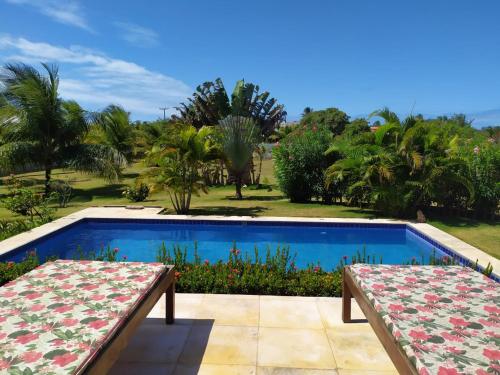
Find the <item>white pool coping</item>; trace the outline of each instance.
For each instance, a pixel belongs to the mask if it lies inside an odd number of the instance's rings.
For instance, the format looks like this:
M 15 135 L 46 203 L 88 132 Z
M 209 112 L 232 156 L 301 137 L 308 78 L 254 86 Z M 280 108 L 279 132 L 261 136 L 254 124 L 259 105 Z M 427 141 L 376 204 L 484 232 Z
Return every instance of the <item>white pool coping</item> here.
M 130 209 L 125 206 L 105 206 L 103 207 L 90 207 L 76 212 L 51 222 L 14 236 L 0 242 L 0 255 L 4 254 L 76 222 L 86 219 L 144 219 L 167 220 L 209 220 L 222 221 L 226 220 L 272 222 L 272 221 L 289 222 L 330 223 L 375 224 L 404 224 L 431 238 L 435 241 L 473 263 L 477 260 L 480 266 L 485 267 L 490 263 L 493 267 L 493 272 L 498 276 L 500 269 L 500 261 L 477 248 L 431 225 L 424 223 L 417 223 L 399 220 L 385 219 L 337 218 L 277 217 L 228 216 L 184 215 L 161 215 L 162 207 L 145 207 L 141 209 Z

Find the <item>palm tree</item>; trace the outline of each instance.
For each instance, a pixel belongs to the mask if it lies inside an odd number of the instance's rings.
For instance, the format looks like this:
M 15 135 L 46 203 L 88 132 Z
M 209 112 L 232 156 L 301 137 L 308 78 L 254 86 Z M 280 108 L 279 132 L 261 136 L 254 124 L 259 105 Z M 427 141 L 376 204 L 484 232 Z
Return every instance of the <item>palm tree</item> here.
M 177 109 L 180 113 L 180 118 L 183 122 L 190 123 L 197 127 L 205 125 L 213 125 L 230 115 L 246 117 L 253 119 L 262 136 L 267 137 L 286 119 L 286 112 L 283 105 L 277 103 L 276 99 L 270 97 L 270 93 L 266 91 L 261 93 L 258 85 L 247 83 L 243 80 L 238 81 L 230 97 L 228 95 L 221 79 L 217 78 L 214 82 L 206 82 L 196 88 L 196 90 L 192 97 L 188 99 L 188 103 L 183 103 Z
M 395 113 L 386 108 L 373 114 L 386 120 L 375 133 L 363 133 L 349 136 L 343 135 L 335 140 L 328 152 L 337 152 L 341 157 L 327 169 L 327 183 L 348 186 L 345 190 L 348 200 L 355 204 L 371 203 L 374 207 L 391 214 L 399 216 L 413 214 L 417 209 L 427 207 L 434 203 L 446 206 L 450 202 L 455 205 L 462 202 L 451 202 L 463 199 L 467 195 L 469 200 L 474 196 L 474 190 L 469 180 L 463 177 L 467 168 L 465 161 L 455 155 L 457 144 L 458 134 L 469 130 L 458 124 L 443 124 L 441 120 L 425 122 L 422 118 L 409 116 L 401 122 Z
M 395 112 L 391 112 L 389 108 L 385 107 L 370 114 L 369 119 L 373 117 L 381 117 L 385 122 L 379 127 L 375 133 L 375 138 L 376 144 L 381 145 L 385 143 L 391 143 L 398 147 L 398 143 L 404 133 L 412 127 L 418 122 L 417 118 L 412 115 L 408 116 L 402 122 Z
M 219 156 L 219 151 L 214 141 L 212 128 L 204 127 L 198 130 L 192 126 L 184 126 L 178 132 L 177 137 L 169 138 L 166 143 L 161 138 L 157 145 L 153 147 L 147 158 L 150 164 L 154 166 L 148 175 L 153 181 L 155 188 L 166 189 L 176 213 L 185 215 L 189 211 L 192 195 L 197 195 L 201 192 L 208 192 L 201 173 L 203 165 Z
M 126 111 L 121 107 L 116 105 L 110 105 L 102 111 L 94 115 L 94 119 L 95 123 L 90 134 L 89 139 L 94 140 L 94 143 L 106 144 L 115 149 L 125 156 L 128 162 L 130 162 L 134 153 L 135 138 L 134 129 L 130 121 L 130 113 Z
M 3 102 L 0 107 L 0 124 L 4 133 L 4 144 L 0 146 L 0 162 L 6 170 L 22 166 L 41 167 L 45 172 L 45 192 L 49 193 L 52 170 L 57 167 L 71 168 L 79 171 L 91 173 L 113 180 L 118 177 L 125 160 L 122 154 L 114 148 L 107 145 L 83 143 L 90 127 L 86 113 L 76 102 L 62 100 L 58 93 L 59 79 L 57 66 L 42 65 L 47 75 L 44 75 L 32 67 L 24 64 L 6 64 L 0 76 L 0 81 L 4 87 L 2 94 Z
M 236 189 L 236 199 L 242 199 L 242 194 L 241 190 L 243 183 L 243 176 L 247 171 L 248 165 L 252 157 L 258 143 L 259 136 L 257 127 L 252 119 L 239 116 L 229 116 L 219 122 L 219 126 L 221 131 L 221 143 L 223 152 L 226 159 L 226 163 L 229 171 L 234 177 Z

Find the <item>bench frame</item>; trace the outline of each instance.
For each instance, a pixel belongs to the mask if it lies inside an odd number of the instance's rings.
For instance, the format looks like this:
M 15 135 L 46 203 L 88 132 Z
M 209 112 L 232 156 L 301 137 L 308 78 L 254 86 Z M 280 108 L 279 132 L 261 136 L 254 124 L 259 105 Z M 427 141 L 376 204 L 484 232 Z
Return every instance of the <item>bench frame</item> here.
M 410 361 L 404 351 L 395 340 L 382 318 L 377 312 L 354 278 L 348 267 L 344 267 L 343 270 L 342 319 L 344 323 L 348 323 L 352 322 L 351 315 L 351 298 L 354 297 L 390 358 L 400 374 L 405 374 L 418 375 L 416 368 Z
M 126 346 L 138 327 L 146 317 L 164 293 L 166 294 L 166 315 L 165 320 L 166 324 L 173 324 L 175 318 L 174 314 L 175 306 L 175 275 L 173 266 L 167 266 L 167 269 L 149 290 L 142 300 L 130 314 L 122 323 L 112 336 L 93 358 L 89 359 L 87 363 L 79 368 L 81 369 L 74 374 L 93 374 L 97 375 L 107 373 L 119 357 L 120 353 Z

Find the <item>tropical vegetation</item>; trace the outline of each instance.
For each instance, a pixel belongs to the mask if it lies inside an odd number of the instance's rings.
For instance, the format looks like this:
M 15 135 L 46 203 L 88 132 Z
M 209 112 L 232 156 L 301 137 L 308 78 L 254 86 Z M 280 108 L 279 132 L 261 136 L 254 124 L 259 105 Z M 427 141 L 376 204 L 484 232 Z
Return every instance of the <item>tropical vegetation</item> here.
M 243 80 L 238 81 L 230 97 L 228 95 L 221 79 L 219 78 L 212 82 L 208 81 L 197 87 L 191 98 L 188 99 L 188 103 L 182 103 L 178 109 L 180 114 L 177 118 L 182 122 L 190 124 L 196 127 L 216 124 L 223 119 L 230 115 L 251 118 L 259 128 L 261 134 L 264 138 L 270 136 L 278 126 L 284 122 L 287 114 L 282 104 L 278 104 L 277 99 L 270 97 L 269 91 L 260 92 L 259 86 L 252 83 L 248 83 Z
M 199 195 L 201 191 L 207 193 L 207 187 L 201 173 L 203 164 L 216 158 L 218 152 L 213 140 L 213 131 L 209 126 L 198 129 L 192 126 L 181 126 L 176 133 L 176 137 L 160 138 L 158 143 L 151 151 L 148 156 L 148 162 L 152 166 L 148 174 L 156 189 L 163 188 L 168 192 L 172 204 L 177 214 L 185 214 L 189 211 L 192 195 Z
M 125 108 L 111 104 L 99 112 L 87 112 L 75 102 L 62 99 L 59 94 L 59 78 L 57 67 L 44 65 L 41 70 L 22 64 L 5 65 L 0 77 L 0 174 L 5 186 L 0 188 L 0 218 L 1 239 L 91 204 L 126 204 L 130 202 L 155 202 L 179 213 L 227 214 L 241 215 L 373 217 L 382 216 L 415 218 L 418 210 L 443 229 L 497 255 L 500 184 L 499 127 L 475 130 L 463 115 L 430 119 L 415 115 L 402 119 L 388 109 L 379 110 L 366 118 L 352 119 L 338 108 L 314 109 L 306 107 L 299 123 L 287 124 L 284 106 L 254 83 L 238 81 L 232 93 L 227 93 L 221 79 L 201 84 L 172 119 L 152 121 L 132 121 Z
M 233 176 L 236 189 L 236 199 L 242 200 L 242 190 L 244 175 L 248 170 L 249 163 L 253 160 L 253 154 L 257 147 L 259 139 L 259 134 L 253 119 L 240 116 L 229 116 L 219 122 L 219 130 L 221 147 L 229 173 Z
M 23 64 L 6 64 L 0 75 L 0 79 L 4 87 L 0 109 L 0 116 L 2 128 L 2 137 L 0 145 L 0 167 L 11 172 L 26 168 L 42 168 L 45 172 L 45 193 L 49 194 L 52 170 L 57 167 L 63 167 L 95 174 L 111 179 L 119 177 L 121 168 L 125 165 L 125 158 L 117 149 L 106 144 L 85 142 L 85 138 L 89 131 L 89 120 L 86 112 L 74 101 L 62 100 L 59 95 L 59 77 L 57 67 L 43 64 L 45 75 L 30 66 Z
M 299 186 L 312 186 L 324 175 L 324 188 L 337 200 L 344 201 L 349 205 L 372 208 L 387 215 L 402 217 L 415 217 L 417 210 L 428 212 L 432 210 L 441 210 L 448 214 L 472 215 L 493 218 L 497 212 L 500 199 L 500 149 L 498 141 L 475 129 L 460 116 L 427 120 L 420 116 L 410 116 L 402 120 L 387 108 L 376 112 L 370 116 L 380 118 L 384 121 L 378 126 L 371 129 L 362 119 L 347 124 L 341 133 L 319 131 L 319 126 L 304 120 L 283 138 L 274 151 L 276 174 L 282 188 L 292 201 L 297 201 L 296 194 L 287 190 L 285 182 L 297 175 L 309 177 L 308 173 L 297 173 L 301 165 L 305 170 L 314 170 L 312 164 L 317 165 L 315 177 Z M 308 165 L 302 157 L 294 164 L 298 154 L 312 155 L 309 139 L 312 133 L 321 138 L 325 151 L 321 157 Z M 311 194 L 303 196 L 306 200 L 315 196 L 324 203 L 331 203 L 331 195 L 325 198 L 318 195 Z M 315 112 L 310 112 L 303 119 L 309 119 Z

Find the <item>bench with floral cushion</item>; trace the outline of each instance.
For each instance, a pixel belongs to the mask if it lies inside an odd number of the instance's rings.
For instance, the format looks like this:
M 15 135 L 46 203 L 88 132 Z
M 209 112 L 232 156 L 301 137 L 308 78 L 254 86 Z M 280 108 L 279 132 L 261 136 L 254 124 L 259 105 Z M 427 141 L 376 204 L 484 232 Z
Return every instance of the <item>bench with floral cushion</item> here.
M 58 260 L 43 265 L 0 288 L 0 373 L 19 374 L 23 375 L 40 373 L 57 374 L 106 373 L 118 357 L 136 328 L 147 315 L 163 293 L 166 293 L 166 323 L 173 323 L 175 283 L 172 267 L 156 263 L 77 261 Z
M 477 375 L 500 374 L 500 288 L 498 283 L 471 269 L 459 266 L 405 266 L 356 264 L 344 268 L 343 299 L 343 322 L 351 322 L 351 297 L 355 297 L 360 307 L 400 373 L 425 375 L 436 374 L 472 374 Z

